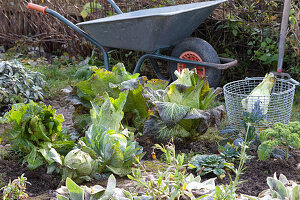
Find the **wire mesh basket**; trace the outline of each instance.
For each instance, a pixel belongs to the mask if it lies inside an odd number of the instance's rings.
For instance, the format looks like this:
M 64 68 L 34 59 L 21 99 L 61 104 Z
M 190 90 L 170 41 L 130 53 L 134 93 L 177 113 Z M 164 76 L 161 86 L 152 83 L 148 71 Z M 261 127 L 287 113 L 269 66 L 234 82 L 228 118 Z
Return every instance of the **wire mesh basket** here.
M 290 121 L 292 109 L 295 90 L 295 85 L 283 79 L 276 79 L 275 85 L 270 96 L 255 96 L 248 101 L 245 107 L 245 100 L 251 92 L 257 85 L 263 81 L 263 77 L 256 77 L 254 78 L 246 78 L 245 80 L 241 80 L 228 83 L 223 87 L 224 91 L 227 114 L 230 125 L 237 129 L 237 130 L 244 131 L 241 122 L 244 110 L 251 112 L 251 110 L 254 106 L 255 102 L 251 102 L 251 99 L 256 101 L 259 100 L 260 106 L 265 117 L 263 121 L 258 125 L 258 130 L 266 129 L 267 128 L 272 127 L 274 123 L 279 122 L 286 124 Z

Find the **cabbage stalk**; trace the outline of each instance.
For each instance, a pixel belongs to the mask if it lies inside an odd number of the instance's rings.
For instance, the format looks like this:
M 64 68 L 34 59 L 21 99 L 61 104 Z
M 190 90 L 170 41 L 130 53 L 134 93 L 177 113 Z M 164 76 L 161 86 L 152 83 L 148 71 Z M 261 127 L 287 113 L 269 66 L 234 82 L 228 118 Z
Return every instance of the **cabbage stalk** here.
M 253 109 L 256 102 L 259 101 L 260 109 L 262 110 L 263 114 L 266 114 L 268 111 L 268 107 L 270 100 L 270 95 L 274 84 L 276 80 L 276 79 L 273 73 L 268 73 L 270 74 L 266 74 L 263 80 L 258 86 L 254 88 L 251 92 L 246 98 L 242 100 L 242 104 L 243 108 L 247 110 L 248 112 L 252 112 Z

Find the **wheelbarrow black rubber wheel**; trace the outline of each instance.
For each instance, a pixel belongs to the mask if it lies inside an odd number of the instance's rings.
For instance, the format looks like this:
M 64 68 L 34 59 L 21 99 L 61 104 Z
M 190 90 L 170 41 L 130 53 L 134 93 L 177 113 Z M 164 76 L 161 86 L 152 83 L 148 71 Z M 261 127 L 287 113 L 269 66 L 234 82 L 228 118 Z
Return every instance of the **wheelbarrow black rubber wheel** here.
M 184 59 L 190 60 L 207 62 L 214 63 L 220 63 L 220 60 L 217 53 L 214 49 L 209 43 L 202 39 L 194 37 L 191 37 L 186 39 L 177 45 L 175 47 L 172 52 L 171 56 Z M 221 77 L 221 70 L 213 68 L 204 67 L 200 67 L 196 66 L 198 74 L 202 76 L 206 76 L 208 80 L 210 87 L 212 87 L 216 88 L 219 84 Z M 178 63 L 171 62 L 170 65 L 170 70 L 171 76 L 174 81 L 178 78 L 174 75 L 175 70 L 180 70 L 187 67 L 185 66 L 187 65 Z

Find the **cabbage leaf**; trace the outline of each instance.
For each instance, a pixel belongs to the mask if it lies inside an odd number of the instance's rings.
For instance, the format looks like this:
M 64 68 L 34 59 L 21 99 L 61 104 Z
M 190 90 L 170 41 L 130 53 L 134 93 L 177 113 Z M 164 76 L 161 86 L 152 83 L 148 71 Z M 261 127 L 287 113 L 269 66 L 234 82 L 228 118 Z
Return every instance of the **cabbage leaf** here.
M 219 93 L 219 89 L 210 89 L 208 83 L 207 79 L 199 76 L 193 71 L 189 71 L 188 69 L 184 69 L 181 73 L 177 73 L 178 79 L 172 83 L 164 90 L 161 89 L 155 90 L 150 87 L 144 89 L 144 96 L 154 108 L 154 114 L 145 123 L 143 134 L 148 134 L 161 141 L 169 141 L 172 137 L 176 138 L 178 137 L 185 138 L 192 138 L 205 132 L 209 125 L 219 124 L 219 122 L 225 112 L 223 107 L 218 107 L 208 111 L 206 110 L 212 103 L 215 97 Z

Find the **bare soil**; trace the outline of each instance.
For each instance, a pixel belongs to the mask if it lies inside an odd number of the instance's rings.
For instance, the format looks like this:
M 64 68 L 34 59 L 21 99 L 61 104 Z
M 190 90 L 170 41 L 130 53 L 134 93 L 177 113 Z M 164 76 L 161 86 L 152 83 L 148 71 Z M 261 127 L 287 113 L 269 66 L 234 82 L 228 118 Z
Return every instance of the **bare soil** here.
M 27 188 L 26 190 L 29 196 L 31 197 L 35 197 L 46 193 L 49 194 L 53 193 L 52 197 L 53 195 L 55 198 L 54 190 L 56 190 L 60 182 L 60 175 L 50 175 L 46 173 L 46 168 L 44 167 L 40 167 L 33 171 L 31 171 L 25 166 L 27 165 L 21 165 L 21 163 L 19 163 L 15 157 L 11 157 L 5 160 L 0 160 L 0 173 L 2 176 L 3 180 L 7 185 L 10 180 L 12 180 L 16 179 L 23 174 L 27 179 L 27 181 L 31 184 L 27 184 Z M 49 199 L 51 195 L 46 195 L 48 197 L 44 199 Z
M 245 164 L 246 169 L 240 178 L 241 181 L 247 181 L 238 186 L 240 187 L 237 192 L 240 193 L 256 196 L 261 192 L 266 189 L 268 189 L 267 181 L 267 177 L 273 177 L 276 171 L 277 177 L 281 174 L 283 174 L 290 180 L 296 181 L 300 184 L 300 150 L 292 150 L 290 153 L 291 155 L 287 161 L 279 159 L 274 159 L 272 158 L 265 161 L 259 160 L 256 151 L 249 152 L 253 157 L 249 162 Z M 196 154 L 208 154 L 217 153 L 217 148 L 215 144 L 199 142 L 193 142 L 188 144 L 184 143 L 179 143 L 175 144 L 177 153 L 188 153 L 192 152 Z M 138 138 L 139 144 L 143 146 L 143 149 L 146 154 L 143 159 L 151 160 L 152 158 L 151 154 L 153 150 L 152 147 L 154 144 L 148 139 L 142 138 Z M 230 178 L 228 174 L 222 180 L 216 179 L 216 185 L 225 184 L 223 185 L 229 184 Z M 215 177 L 212 175 L 207 175 L 201 178 L 204 180 Z M 234 179 L 236 174 L 230 172 L 230 176 Z M 159 159 L 160 154 L 156 151 L 156 155 Z M 237 163 L 234 167 L 238 168 Z

